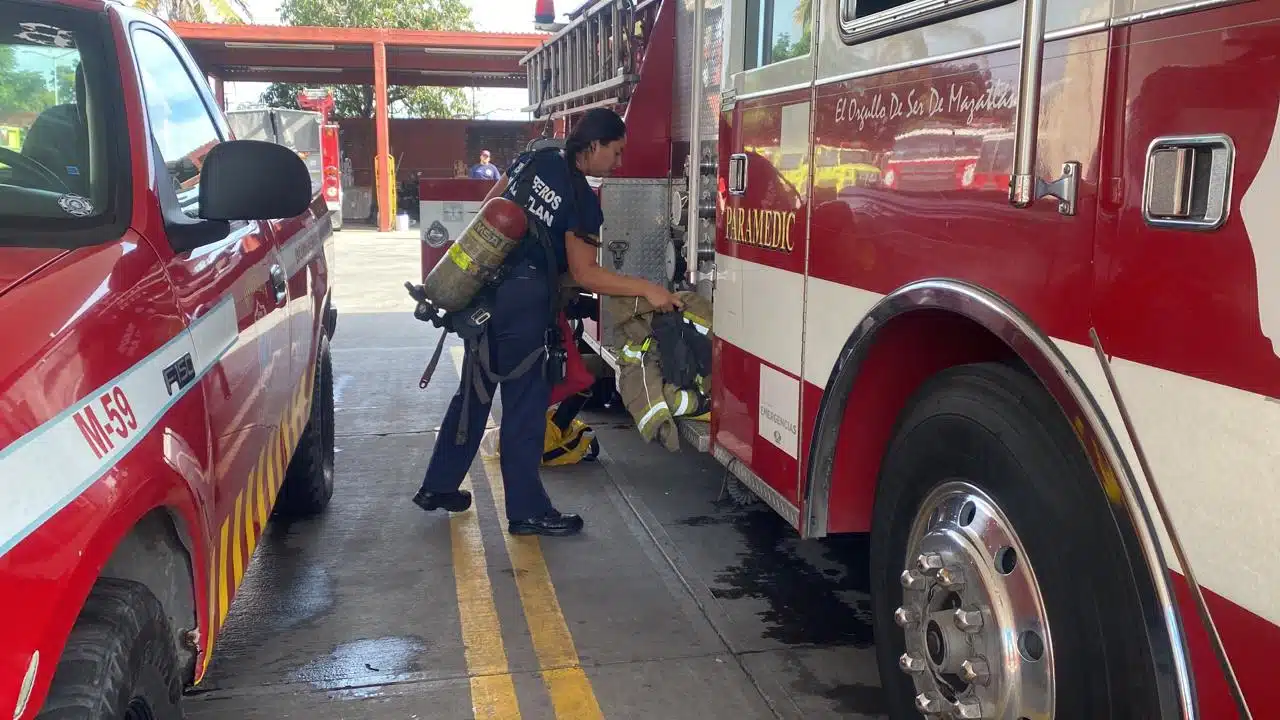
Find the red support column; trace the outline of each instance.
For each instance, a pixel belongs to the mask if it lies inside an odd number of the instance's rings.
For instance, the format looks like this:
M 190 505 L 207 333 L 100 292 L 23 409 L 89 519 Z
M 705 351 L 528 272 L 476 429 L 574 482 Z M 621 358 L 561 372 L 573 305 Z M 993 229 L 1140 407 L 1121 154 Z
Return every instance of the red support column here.
M 213 81 L 213 88 L 218 106 L 223 112 L 227 111 L 224 82 L 222 78 L 214 76 Z
M 393 226 L 391 211 L 394 188 L 394 182 L 389 173 L 389 112 L 386 58 L 386 47 L 384 42 L 379 41 L 374 44 L 375 120 L 376 144 L 375 173 L 377 192 L 378 228 L 380 232 L 389 232 Z

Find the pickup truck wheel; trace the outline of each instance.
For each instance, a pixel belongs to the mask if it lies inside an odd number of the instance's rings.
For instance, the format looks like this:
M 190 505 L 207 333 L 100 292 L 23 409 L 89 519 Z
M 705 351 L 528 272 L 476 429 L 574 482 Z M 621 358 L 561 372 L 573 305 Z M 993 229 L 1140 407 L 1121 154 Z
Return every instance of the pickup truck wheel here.
M 280 514 L 298 516 L 320 513 L 328 504 L 334 491 L 334 404 L 331 359 L 328 337 L 321 334 L 310 417 L 287 470 L 277 507 Z
M 879 668 L 893 717 L 1032 718 L 1151 717 L 1161 715 L 1146 629 L 1118 532 L 1096 477 L 1058 405 L 1030 376 L 1002 364 L 979 364 L 948 369 L 925 383 L 901 417 L 883 464 L 876 495 L 870 549 L 874 627 Z
M 179 720 L 184 716 L 181 707 L 182 688 L 173 636 L 161 604 L 145 586 L 131 581 L 101 579 L 93 590 L 72 630 L 55 671 L 50 692 L 36 720 Z

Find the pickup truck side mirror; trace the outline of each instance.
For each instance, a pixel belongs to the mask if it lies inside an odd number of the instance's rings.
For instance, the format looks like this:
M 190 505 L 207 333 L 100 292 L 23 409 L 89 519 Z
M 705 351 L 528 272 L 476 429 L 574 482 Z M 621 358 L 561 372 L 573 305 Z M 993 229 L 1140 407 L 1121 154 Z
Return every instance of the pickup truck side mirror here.
M 200 164 L 199 217 L 193 218 L 183 212 L 167 170 L 162 165 L 157 169 L 157 185 L 162 214 L 171 246 L 178 252 L 186 252 L 220 240 L 228 235 L 231 221 L 264 220 L 291 218 L 306 212 L 313 200 L 310 174 L 303 160 L 290 149 L 274 143 L 251 140 L 229 140 L 213 145 Z M 153 151 L 160 157 L 159 147 L 153 139 Z
M 309 171 L 303 160 L 293 151 L 281 145 L 258 140 L 232 140 L 219 143 L 209 150 L 202 167 L 199 199 L 200 217 L 207 220 L 268 220 L 294 217 L 307 211 L 312 201 L 312 184 Z

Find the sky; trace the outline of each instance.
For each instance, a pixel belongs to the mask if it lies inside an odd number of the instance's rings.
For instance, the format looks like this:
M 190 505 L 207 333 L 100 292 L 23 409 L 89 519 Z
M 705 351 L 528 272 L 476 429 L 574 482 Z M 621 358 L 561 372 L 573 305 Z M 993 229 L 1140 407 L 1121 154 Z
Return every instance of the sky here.
M 534 0 L 461 0 L 471 8 L 477 30 L 499 32 L 533 32 Z M 475 90 L 478 109 L 482 116 L 492 119 L 528 119 L 528 114 L 518 109 L 527 104 L 527 91 L 519 88 L 487 88 Z M 255 102 L 268 85 L 258 83 L 227 83 L 226 88 L 228 105 L 232 110 L 240 102 Z M 246 0 L 256 24 L 278 24 L 278 0 Z M 555 6 L 564 21 L 563 13 L 580 5 L 583 0 L 557 0 Z

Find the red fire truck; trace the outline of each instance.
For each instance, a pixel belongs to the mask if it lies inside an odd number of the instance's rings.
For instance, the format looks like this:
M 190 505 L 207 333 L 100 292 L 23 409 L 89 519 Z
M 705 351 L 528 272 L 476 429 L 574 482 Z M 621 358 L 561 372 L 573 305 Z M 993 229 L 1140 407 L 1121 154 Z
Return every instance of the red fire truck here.
M 343 223 L 343 203 L 344 197 L 341 175 L 342 162 L 339 138 L 340 126 L 331 119 L 335 104 L 332 91 L 325 89 L 309 88 L 299 92 L 298 99 L 300 107 L 320 113 L 320 144 L 321 192 L 332 215 L 332 223 L 335 230 L 341 230 Z
M 297 154 L 275 144 L 235 139 L 202 73 L 178 37 L 155 17 L 115 2 L 91 0 L 0 0 L 0 56 L 11 63 L 0 75 L 0 97 L 26 104 L 31 118 L 18 148 L 0 149 L 0 458 L 0 716 L 7 718 L 180 718 L 182 690 L 201 679 L 253 551 L 272 512 L 319 513 L 333 490 L 333 401 L 329 343 L 337 318 L 330 301 L 333 237 L 326 207 Z
M 626 117 L 630 133 L 621 171 L 604 182 L 601 263 L 713 299 L 714 364 L 710 423 L 682 422 L 685 440 L 714 456 L 805 538 L 869 532 L 874 620 L 880 669 L 894 717 L 1043 718 L 1269 717 L 1280 701 L 1269 648 L 1280 646 L 1280 576 L 1270 570 L 1280 536 L 1280 504 L 1271 497 L 1280 467 L 1280 2 L 1254 0 L 591 0 L 527 57 L 530 111 L 566 131 L 585 108 L 611 105 Z M 815 148 L 857 148 L 860 182 L 814 182 Z M 586 338 L 615 367 L 622 342 L 605 307 Z

